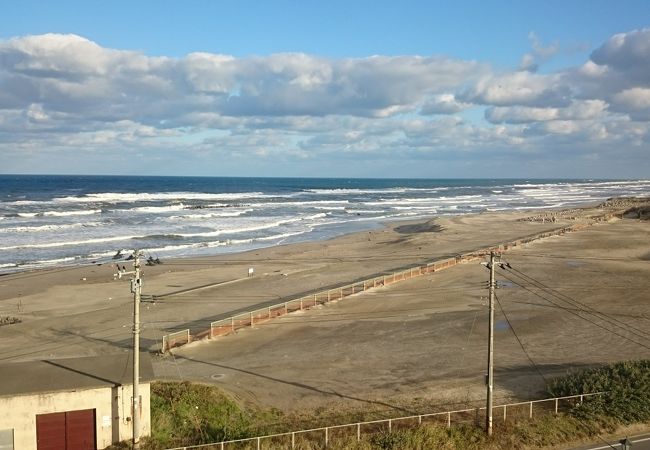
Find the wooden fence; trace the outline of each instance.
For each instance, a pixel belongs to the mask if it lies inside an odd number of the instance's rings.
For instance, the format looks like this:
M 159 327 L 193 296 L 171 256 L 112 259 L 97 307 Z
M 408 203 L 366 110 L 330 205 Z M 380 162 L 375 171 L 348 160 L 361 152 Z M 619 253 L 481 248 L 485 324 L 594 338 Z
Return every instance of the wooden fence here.
M 258 324 L 289 313 L 303 310 L 337 300 L 372 289 L 431 273 L 484 257 L 492 251 L 502 252 L 517 246 L 540 239 L 579 230 L 587 226 L 582 224 L 576 224 L 528 236 L 509 242 L 471 252 L 458 255 L 454 257 L 430 262 L 402 270 L 315 293 L 295 299 L 249 311 L 211 322 L 209 329 L 193 334 L 187 329 L 182 330 L 163 336 L 162 341 L 161 352 L 165 353 L 173 348 L 201 339 L 210 339 L 231 334 L 243 328 L 254 327 Z

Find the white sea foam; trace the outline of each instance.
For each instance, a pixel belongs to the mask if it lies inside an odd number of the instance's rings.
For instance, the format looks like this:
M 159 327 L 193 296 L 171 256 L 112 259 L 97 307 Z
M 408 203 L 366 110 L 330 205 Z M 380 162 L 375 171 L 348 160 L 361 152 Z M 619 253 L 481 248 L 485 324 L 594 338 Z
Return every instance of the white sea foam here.
M 42 217 L 46 216 L 53 217 L 84 216 L 98 214 L 102 211 L 98 209 L 94 209 L 92 210 L 81 210 L 59 211 L 30 212 L 24 212 L 16 214 L 18 217 L 27 218 Z
M 127 212 L 137 212 L 156 213 L 160 213 L 176 211 L 187 209 L 185 205 L 181 203 L 177 204 L 164 206 L 149 206 L 133 208 L 126 211 Z
M 138 236 L 117 236 L 115 237 L 104 237 L 73 241 L 53 242 L 34 244 L 23 244 L 0 247 L 0 250 L 31 249 L 63 247 L 68 246 L 103 243 L 123 241 L 127 241 L 133 239 L 138 238 Z
M 352 195 L 361 194 L 400 194 L 408 192 L 437 192 L 450 189 L 447 187 L 425 188 L 416 188 L 397 187 L 393 188 L 362 189 L 358 188 L 345 188 L 323 189 L 307 189 L 303 191 L 303 193 L 321 195 L 344 195 L 348 194 Z
M 63 211 L 47 211 L 42 213 L 43 216 L 63 217 L 72 216 L 82 216 L 98 214 L 102 213 L 101 209 L 96 209 L 92 210 L 85 210 Z
M 22 226 L 14 227 L 0 228 L 0 233 L 22 233 L 45 232 L 69 230 L 71 229 L 89 227 L 93 227 L 97 226 L 101 224 L 101 222 L 83 222 L 85 223 L 61 224 L 53 224 L 34 226 Z
M 24 269 L 37 268 L 52 266 L 63 265 L 63 264 L 78 261 L 82 258 L 79 257 L 66 257 L 62 258 L 49 259 L 35 262 L 17 264 L 14 267 L 19 267 Z
M 202 200 L 232 200 L 252 198 L 267 198 L 271 196 L 260 192 L 228 193 L 208 193 L 186 192 L 150 193 L 123 193 L 108 192 L 104 193 L 87 194 L 80 196 L 71 196 L 55 198 L 54 201 L 65 203 L 88 203 L 93 202 L 116 203 L 127 203 L 140 202 L 163 201 Z
M 253 211 L 253 209 L 245 209 L 243 210 L 229 210 L 217 212 L 212 212 L 201 214 L 187 214 L 170 216 L 166 218 L 169 221 L 173 221 L 182 219 L 197 220 L 203 220 L 213 218 L 235 217 L 239 217 L 245 214 Z
M 345 209 L 346 213 L 351 214 L 379 214 L 384 213 L 387 211 L 384 209 L 376 210 L 370 209 Z
M 327 214 L 322 213 L 304 217 L 297 216 L 299 217 L 284 218 L 274 221 L 268 222 L 264 222 L 247 226 L 243 226 L 231 228 L 226 228 L 204 232 L 188 233 L 176 233 L 175 236 L 182 237 L 215 237 L 227 234 L 233 234 L 256 231 L 273 228 L 288 224 L 297 222 L 314 220 L 325 217 Z

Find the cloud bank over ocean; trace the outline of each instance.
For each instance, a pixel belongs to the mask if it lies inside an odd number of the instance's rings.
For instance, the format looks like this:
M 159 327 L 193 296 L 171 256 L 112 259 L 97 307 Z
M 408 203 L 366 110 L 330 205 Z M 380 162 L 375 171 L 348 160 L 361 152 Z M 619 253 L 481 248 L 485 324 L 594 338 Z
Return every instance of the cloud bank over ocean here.
M 180 58 L 151 56 L 138 52 L 106 48 L 81 36 L 69 34 L 22 36 L 0 41 L 0 150 L 6 157 L 3 172 L 26 172 L 35 162 L 51 161 L 54 172 L 65 173 L 65 164 L 93 153 L 99 168 L 116 157 L 147 158 L 152 165 L 176 164 L 178 170 L 194 171 L 204 163 L 224 162 L 223 170 L 254 157 L 257 162 L 301 164 L 303 168 L 335 156 L 353 161 L 445 161 L 458 169 L 463 163 L 482 165 L 488 151 L 492 160 L 514 163 L 524 154 L 528 165 L 549 164 L 549 171 L 562 166 L 575 171 L 583 164 L 601 170 L 619 165 L 619 169 L 647 170 L 650 139 L 650 28 L 614 35 L 592 51 L 590 58 L 581 65 L 544 73 L 542 64 L 560 50 L 557 45 L 545 47 L 532 35 L 533 51 L 523 56 L 520 67 L 504 70 L 484 61 L 464 60 L 446 56 L 371 56 L 360 58 L 327 58 L 301 53 L 286 53 L 263 56 L 238 57 L 209 53 L 192 53 Z

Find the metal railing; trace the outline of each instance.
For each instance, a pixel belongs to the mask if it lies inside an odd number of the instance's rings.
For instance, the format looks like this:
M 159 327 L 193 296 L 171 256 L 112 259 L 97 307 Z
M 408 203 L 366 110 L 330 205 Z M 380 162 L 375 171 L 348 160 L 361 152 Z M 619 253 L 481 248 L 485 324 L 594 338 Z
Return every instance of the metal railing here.
M 210 339 L 231 334 L 242 328 L 254 327 L 255 325 L 292 312 L 304 310 L 375 288 L 406 280 L 481 258 L 492 251 L 505 251 L 511 248 L 539 239 L 559 235 L 584 228 L 584 224 L 577 224 L 535 234 L 509 242 L 471 252 L 458 255 L 454 257 L 430 262 L 395 272 L 359 281 L 269 306 L 245 312 L 212 322 L 209 329 L 193 334 L 188 328 L 163 336 L 162 341 L 161 352 L 165 353 L 175 347 L 181 346 L 193 341 L 206 338 Z
M 360 442 L 362 435 L 380 432 L 392 432 L 399 429 L 411 429 L 426 423 L 435 423 L 443 425 L 449 428 L 454 424 L 474 423 L 478 425 L 483 423 L 485 418 L 485 407 L 480 407 L 391 418 L 329 426 L 260 436 L 184 447 L 177 447 L 169 450 L 223 450 L 245 448 L 253 448 L 259 450 L 266 448 L 285 448 L 295 449 L 298 445 L 300 439 L 306 439 L 315 444 L 325 448 L 336 439 L 355 439 Z M 498 405 L 493 407 L 493 415 L 495 423 L 531 419 L 536 415 L 545 414 L 555 414 L 569 410 L 586 398 L 601 395 L 605 392 L 598 392 L 585 394 Z M 497 413 L 501 408 L 503 413 Z

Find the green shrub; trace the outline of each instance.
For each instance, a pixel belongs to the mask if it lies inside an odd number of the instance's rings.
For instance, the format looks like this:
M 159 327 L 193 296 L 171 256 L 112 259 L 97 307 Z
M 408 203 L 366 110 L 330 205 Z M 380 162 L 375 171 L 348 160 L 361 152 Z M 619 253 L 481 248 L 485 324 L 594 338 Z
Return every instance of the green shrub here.
M 553 381 L 547 386 L 547 390 L 551 396 L 566 396 L 592 392 L 605 392 L 603 395 L 586 399 L 582 404 L 575 407 L 572 414 L 582 419 L 594 419 L 604 416 L 624 424 L 650 421 L 650 360 L 644 360 L 623 362 L 573 373 Z

